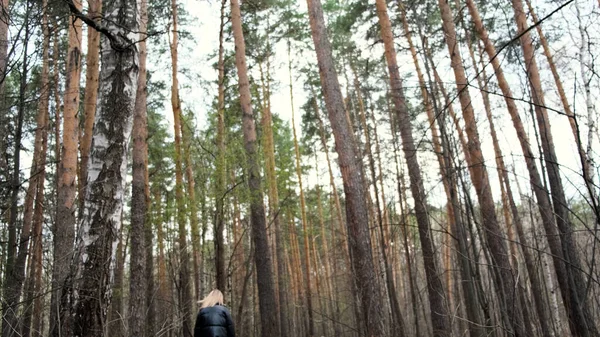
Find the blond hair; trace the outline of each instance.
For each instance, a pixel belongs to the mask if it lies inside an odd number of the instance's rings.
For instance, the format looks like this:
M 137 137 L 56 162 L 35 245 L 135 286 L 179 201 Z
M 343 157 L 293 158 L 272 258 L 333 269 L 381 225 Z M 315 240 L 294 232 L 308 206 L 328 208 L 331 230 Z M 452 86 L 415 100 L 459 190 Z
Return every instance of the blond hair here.
M 201 308 L 211 307 L 216 305 L 219 304 L 223 304 L 224 300 L 223 299 L 223 295 L 221 291 L 217 289 L 214 289 L 203 299 L 198 302 L 201 304 Z

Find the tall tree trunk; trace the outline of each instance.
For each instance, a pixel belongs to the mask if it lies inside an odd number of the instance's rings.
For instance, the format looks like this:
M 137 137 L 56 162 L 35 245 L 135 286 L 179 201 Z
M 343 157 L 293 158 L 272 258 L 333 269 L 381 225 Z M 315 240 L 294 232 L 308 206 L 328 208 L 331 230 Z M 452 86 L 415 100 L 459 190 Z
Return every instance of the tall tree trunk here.
M 500 228 L 495 212 L 495 208 L 484 158 L 481 150 L 481 146 L 470 95 L 467 86 L 467 81 L 456 37 L 456 31 L 450 7 L 447 0 L 439 0 L 445 36 L 457 84 L 457 88 L 465 122 L 468 141 L 468 148 L 470 158 L 469 167 L 472 182 L 477 193 L 481 210 L 482 222 L 485 227 L 486 238 L 492 258 L 492 274 L 495 281 L 499 298 L 502 319 L 504 320 L 505 328 L 516 336 L 527 336 L 520 307 L 516 305 L 515 290 L 515 277 L 510 262 L 506 245 L 503 240 L 504 236 Z
M 251 102 L 251 97 L 245 57 L 245 44 L 242 27 L 240 8 L 238 0 L 231 0 L 231 18 L 236 50 L 236 63 L 241 107 L 242 111 L 242 125 L 245 151 L 247 156 L 248 182 L 250 193 L 250 214 L 252 226 L 252 236 L 254 241 L 256 272 L 260 276 L 257 280 L 261 325 L 261 333 L 263 337 L 279 335 L 280 330 L 275 293 L 275 286 L 273 280 L 271 256 L 267 238 L 265 215 L 258 162 L 255 125 Z
M 145 337 L 146 329 L 146 315 L 148 311 L 147 301 L 151 301 L 147 296 L 147 289 L 149 281 L 146 264 L 151 264 L 153 260 L 146 261 L 147 255 L 146 231 L 148 219 L 147 209 L 149 198 L 147 185 L 148 165 L 148 154 L 147 139 L 148 135 L 147 124 L 147 108 L 146 65 L 147 53 L 146 42 L 148 15 L 147 8 L 148 4 L 147 0 L 140 0 L 139 39 L 139 73 L 137 81 L 137 90 L 134 109 L 132 136 L 133 141 L 132 160 L 132 168 L 131 223 L 130 233 L 131 239 L 129 304 L 128 317 L 128 335 Z
M 545 107 L 545 100 L 538 67 L 535 58 L 531 36 L 526 30 L 528 25 L 521 0 L 512 0 L 515 19 L 520 36 L 519 40 L 523 51 L 528 79 L 535 108 L 536 119 L 538 123 L 544 158 L 551 190 L 554 210 L 562 244 L 568 284 L 564 285 L 569 291 L 568 298 L 563 297 L 566 306 L 572 333 L 577 336 L 592 336 L 598 334 L 598 329 L 592 317 L 587 303 L 585 282 L 580 267 L 580 259 L 572 233 L 573 228 L 568 218 L 569 214 L 554 146 L 552 133 L 547 111 Z
M 385 47 L 385 54 L 390 78 L 391 94 L 395 112 L 402 139 L 403 150 L 407 164 L 415 210 L 427 281 L 429 300 L 431 311 L 431 322 L 434 336 L 451 336 L 451 327 L 448 318 L 448 304 L 444 292 L 442 281 L 439 276 L 431 230 L 431 224 L 429 220 L 427 201 L 421 175 L 421 171 L 417 157 L 417 151 L 412 132 L 412 125 L 406 104 L 401 80 L 398 69 L 396 58 L 396 54 L 390 21 L 387 12 L 387 6 L 385 0 L 377 0 L 376 2 L 381 32 Z
M 579 131 L 576 118 L 571 108 L 556 66 L 553 55 L 546 37 L 542 30 L 542 26 L 539 21 L 530 0 L 526 0 L 527 5 L 540 39 L 540 42 L 543 47 L 544 53 L 550 69 L 552 73 L 557 90 L 566 115 L 567 115 L 569 122 L 578 150 L 580 158 L 582 161 L 582 173 L 592 199 L 596 200 L 596 195 L 593 180 L 593 171 L 591 167 L 590 159 L 585 151 L 580 138 Z
M 8 28 L 10 20 L 9 5 L 9 0 L 1 0 L 0 3 L 0 153 L 8 153 L 9 118 L 7 102 L 6 98 L 5 81 L 8 71 L 7 67 L 8 61 L 8 48 L 9 44 L 8 35 Z M 4 155 L 0 157 L 0 179 L 7 182 L 10 178 L 10 172 L 7 159 Z M 3 200 L 0 204 L 0 211 L 4 213 L 10 208 L 8 195 L 9 189 L 7 185 L 7 188 L 2 188 L 1 193 Z
M 496 50 L 491 42 L 473 0 L 467 0 L 467 5 L 478 33 L 484 45 L 485 50 L 490 58 L 500 87 L 505 98 L 507 108 L 518 136 L 527 166 L 532 187 L 535 193 L 542 221 L 552 256 L 560 290 L 569 316 L 575 315 L 569 312 L 573 309 L 569 304 L 569 299 L 570 293 L 576 290 L 569 287 L 567 272 L 560 238 L 557 231 L 551 201 L 537 168 L 534 154 L 532 150 L 511 91 L 496 55 Z
M 331 163 L 327 141 L 325 134 L 325 129 L 323 121 L 320 116 L 319 107 L 316 94 L 313 87 L 311 85 L 311 91 L 313 98 L 313 106 L 319 127 L 319 135 L 326 160 L 328 169 L 329 181 L 331 189 L 331 193 L 333 198 L 333 205 L 335 210 L 334 215 L 336 220 L 337 230 L 334 224 L 332 227 L 332 234 L 339 231 L 340 235 L 332 235 L 334 246 L 341 246 L 343 251 L 342 254 L 345 265 L 349 267 L 351 266 L 346 227 L 344 223 L 339 195 L 335 184 L 335 180 Z M 356 301 L 352 301 L 353 310 L 355 314 L 355 321 L 359 327 L 360 317 L 358 313 L 358 304 Z M 351 287 L 355 287 L 354 279 L 350 272 L 346 272 L 344 279 L 347 279 L 347 285 Z M 337 244 L 335 238 L 342 237 Z M 334 256 L 334 263 L 337 259 Z M 338 269 L 335 265 L 333 269 Z
M 105 332 L 112 336 L 121 337 L 126 337 L 127 334 L 125 330 L 124 305 L 124 282 L 125 246 L 129 238 L 128 236 L 125 240 L 125 244 L 121 234 L 117 244 L 116 257 L 116 265 L 114 275 L 114 282 L 112 286 L 112 296 L 111 303 L 107 317 L 107 322 Z
M 17 105 L 17 117 L 14 137 L 13 164 L 11 182 L 10 209 L 10 215 L 8 223 L 8 238 L 4 279 L 2 285 L 3 298 L 2 305 L 2 337 L 17 336 L 21 330 L 20 324 L 22 323 L 17 315 L 22 290 L 22 286 L 25 276 L 25 267 L 31 230 L 31 220 L 33 209 L 33 202 L 32 198 L 37 184 L 37 177 L 32 177 L 26 199 L 24 220 L 21 225 L 18 241 L 17 242 L 18 224 L 18 208 L 20 185 L 20 160 L 22 145 L 22 136 L 26 105 L 26 93 L 28 85 L 29 58 L 28 49 L 30 34 L 30 13 L 33 7 L 31 2 L 27 0 L 23 23 L 25 32 L 22 68 L 20 76 L 19 93 Z M 35 162 L 32 168 L 36 168 Z
M 300 206 L 304 245 L 304 258 L 305 286 L 307 306 L 307 311 L 309 327 L 308 334 L 309 337 L 315 336 L 315 331 L 313 311 L 311 279 L 312 272 L 310 260 L 309 236 L 311 231 L 309 233 L 309 226 L 306 211 L 306 204 L 303 187 L 300 149 L 298 144 L 295 120 L 295 115 L 293 97 L 293 87 L 291 51 L 290 43 L 288 40 L 288 59 L 289 81 L 289 91 L 291 104 L 292 124 L 293 135 L 295 155 L 295 163 L 296 173 L 298 180 L 300 195 Z
M 225 100 L 225 74 L 224 49 L 225 9 L 227 1 L 222 0 L 221 7 L 221 20 L 219 36 L 218 76 L 218 103 L 217 126 L 217 133 L 216 140 L 218 152 L 216 167 L 215 198 L 216 209 L 215 232 L 215 252 L 216 284 L 217 289 L 224 290 L 226 286 L 225 263 L 225 254 L 223 234 L 224 228 L 224 218 L 225 214 L 224 209 L 226 176 L 226 161 L 225 156 L 226 152 L 225 139 L 225 124 L 224 120 Z
M 83 134 L 80 140 L 80 163 L 78 180 L 79 186 L 79 201 L 78 205 L 80 218 L 83 210 L 85 190 L 87 180 L 87 173 L 91 142 L 97 102 L 98 92 L 99 58 L 100 34 L 96 29 L 89 27 L 87 31 L 86 77 L 86 82 L 83 106 L 83 115 L 84 123 Z M 88 11 L 87 15 L 98 24 L 101 22 L 102 12 L 102 0 L 88 0 Z M 145 43 L 142 37 L 142 43 Z
M 396 288 L 393 277 L 392 266 L 388 254 L 390 250 L 386 236 L 384 221 L 377 182 L 377 177 L 375 169 L 375 161 L 373 156 L 371 138 L 366 120 L 366 114 L 359 80 L 355 70 L 353 69 L 354 77 L 353 82 L 358 102 L 360 120 L 365 138 L 365 151 L 368 157 L 370 173 L 374 189 L 375 201 L 375 206 L 377 213 L 377 223 L 379 227 L 379 239 L 381 254 L 383 261 L 388 297 L 390 302 L 393 324 L 392 331 L 396 331 L 400 335 L 405 334 L 405 325 L 396 293 Z M 351 68 L 354 68 L 352 64 Z
M 27 222 L 31 221 L 32 225 L 29 266 L 28 276 L 25 286 L 25 305 L 23 315 L 22 335 L 27 337 L 31 336 L 31 325 L 33 313 L 37 311 L 38 320 L 41 307 L 41 299 L 42 249 L 42 233 L 44 202 L 45 169 L 48 134 L 49 97 L 50 93 L 49 78 L 49 46 L 50 36 L 48 22 L 47 0 L 42 0 L 42 33 L 43 37 L 42 48 L 42 71 L 40 77 L 40 93 L 36 123 L 33 160 L 31 171 L 30 185 L 26 196 L 30 201 L 25 200 L 25 209 L 31 206 L 31 219 L 25 218 L 28 212 L 24 210 L 23 228 L 28 228 Z M 35 336 L 40 336 L 39 325 L 36 321 L 36 326 L 33 331 Z
M 57 22 L 54 22 L 53 47 L 53 52 L 52 56 L 53 62 L 53 91 L 55 112 L 54 121 L 54 137 L 55 143 L 54 145 L 55 159 L 58 163 L 62 160 L 61 153 L 60 129 L 61 123 L 60 112 L 61 108 L 60 95 L 60 81 L 59 77 L 60 73 L 59 60 L 60 59 L 59 42 L 58 34 L 60 29 Z M 56 200 L 58 200 L 59 187 L 59 166 L 60 164 L 56 164 L 56 175 L 55 188 Z
M 188 210 L 190 218 L 190 228 L 192 243 L 192 259 L 194 275 L 193 277 L 194 291 L 194 295 L 195 301 L 199 300 L 201 295 L 200 292 L 201 279 L 200 272 L 200 238 L 198 214 L 195 192 L 195 180 L 193 172 L 191 157 L 191 139 L 193 136 L 193 132 L 190 127 L 185 120 L 180 124 L 183 144 L 186 170 L 185 169 L 187 184 L 187 188 L 186 192 L 188 197 Z
M 586 149 L 586 156 L 581 156 L 584 177 L 591 200 L 590 201 L 594 210 L 597 224 L 600 220 L 597 189 L 594 184 L 594 177 L 593 172 L 596 172 L 596 165 L 593 158 L 592 148 L 593 146 L 593 136 L 598 134 L 598 130 L 596 122 L 594 99 L 591 93 L 591 83 L 594 76 L 589 73 L 593 73 L 594 64 L 590 60 L 590 55 L 594 56 L 590 50 L 589 32 L 583 26 L 580 7 L 580 3 L 575 1 L 574 5 L 576 10 L 578 22 L 578 28 L 581 40 L 581 44 L 579 52 L 579 58 L 581 77 L 584 89 L 588 129 L 588 139 Z M 574 134 L 581 153 L 582 149 L 581 143 L 578 137 L 578 131 Z M 541 29 L 541 25 L 536 25 L 538 31 L 542 37 Z M 570 119 L 571 124 L 576 121 L 574 116 Z
M 358 154 L 356 145 L 353 140 L 352 131 L 346 116 L 341 92 L 332 56 L 331 46 L 327 36 L 320 0 L 307 0 L 311 29 L 319 66 L 322 87 L 335 139 L 346 197 L 346 213 L 349 243 L 359 298 L 365 325 L 366 336 L 385 336 L 383 324 L 384 318 L 382 307 L 383 299 L 377 282 L 373 282 L 376 278 L 372 254 L 368 223 L 368 212 L 364 194 L 365 188 L 364 178 L 362 174 L 362 163 Z
M 146 304 L 145 327 L 145 336 L 149 337 L 156 335 L 156 329 L 158 319 L 156 301 L 158 291 L 156 284 L 155 272 L 154 245 L 153 238 L 154 240 L 153 225 L 156 221 L 156 217 L 154 209 L 158 207 L 162 207 L 162 205 L 154 205 L 154 201 L 150 199 L 149 182 L 148 170 L 146 165 L 146 174 L 145 183 L 147 192 L 146 193 L 149 199 L 146 214 L 144 231 L 145 239 L 145 251 L 146 267 L 144 272 L 145 274 L 147 284 L 146 291 Z
M 8 53 L 8 47 L 9 43 L 8 38 L 8 28 L 10 20 L 9 7 L 9 0 L 2 0 L 0 3 L 0 97 L 3 97 L 5 80 L 7 75 Z
M 528 247 L 532 247 L 529 243 L 523 227 L 522 220 L 515 202 L 509 178 L 493 120 L 492 111 L 488 94 L 488 80 L 485 69 L 482 63 L 481 72 L 481 76 L 477 76 L 478 86 L 482 94 L 495 154 L 498 174 L 505 207 L 506 214 L 510 208 L 512 215 L 512 221 L 517 230 L 518 237 L 521 244 L 524 258 L 531 284 L 531 292 L 533 296 L 536 310 L 540 324 L 539 325 L 543 336 L 548 337 L 552 335 L 546 322 L 550 321 L 544 304 L 542 289 L 534 259 Z M 475 73 L 480 74 L 479 68 L 476 63 L 473 48 L 469 47 Z M 510 225 L 510 217 L 505 214 L 507 227 Z M 511 244 L 516 244 L 515 240 L 511 240 Z M 479 62 L 483 63 L 483 57 L 481 57 Z M 517 255 L 513 253 L 513 258 Z M 516 264 L 513 265 L 517 268 Z
M 157 258 L 158 270 L 158 290 L 156 307 L 159 309 L 157 313 L 158 318 L 157 327 L 158 331 L 165 329 L 170 323 L 171 319 L 170 315 L 171 311 L 171 296 L 170 281 L 167 275 L 167 265 L 165 253 L 165 232 L 163 227 L 163 223 L 167 223 L 169 218 L 167 211 L 170 205 L 169 202 L 169 195 L 167 192 L 165 204 L 165 212 L 162 212 L 163 207 L 162 198 L 160 189 L 157 188 L 154 193 L 154 201 L 157 206 L 155 217 L 156 221 L 157 241 L 158 254 Z
M 436 103 L 435 98 L 430 98 L 425 79 L 420 68 L 416 49 L 413 43 L 405 10 L 401 4 L 400 7 L 405 36 L 408 42 L 421 89 L 421 93 L 431 128 L 434 150 L 438 155 L 438 160 L 445 190 L 447 201 L 448 220 L 451 232 L 455 234 L 458 245 L 461 274 L 462 279 L 461 283 L 466 304 L 466 310 L 471 337 L 482 336 L 486 333 L 483 320 L 480 313 L 475 289 L 471 280 L 471 269 L 468 252 L 464 235 L 460 235 L 464 229 L 460 215 L 461 210 L 456 189 L 456 178 L 453 176 L 451 158 L 453 159 L 449 152 L 448 139 L 440 137 L 435 126 L 436 118 L 440 120 L 439 126 L 442 134 L 446 133 L 442 130 L 445 119 L 444 115 L 440 113 Z M 437 90 L 437 86 L 430 79 L 429 82 L 433 88 Z M 429 76 L 430 76 L 429 68 L 426 61 L 425 67 Z M 447 291 L 451 291 L 450 286 Z
M 68 39 L 68 48 L 64 97 L 62 149 L 58 171 L 57 202 L 56 216 L 53 231 L 54 250 L 53 254 L 52 289 L 50 316 L 50 335 L 54 337 L 71 335 L 70 309 L 68 290 L 66 282 L 71 272 L 73 245 L 75 234 L 75 229 L 77 157 L 79 94 L 81 63 L 82 22 L 71 16 L 69 20 Z M 81 1 L 76 0 L 72 2 L 79 10 L 82 6 Z M 58 47 L 55 39 L 55 52 Z M 58 74 L 55 67 L 55 79 Z
M 112 36 L 112 41 L 106 36 L 101 36 L 102 46 L 100 81 L 98 107 L 95 120 L 85 199 L 83 217 L 80 222 L 76 262 L 78 266 L 77 283 L 75 296 L 74 335 L 78 337 L 101 336 L 104 331 L 107 309 L 110 304 L 117 242 L 121 228 L 121 215 L 123 207 L 126 172 L 126 159 L 128 151 L 134 112 L 135 99 L 138 83 L 138 54 L 137 45 L 127 37 L 127 32 L 138 31 L 138 12 L 137 3 L 124 0 L 114 0 L 106 3 L 105 28 Z
M 171 101 L 174 119 L 175 153 L 175 162 L 176 182 L 175 187 L 176 193 L 177 213 L 179 256 L 180 261 L 179 266 L 179 313 L 181 317 L 181 334 L 185 337 L 192 337 L 192 332 L 191 319 L 192 301 L 190 285 L 189 258 L 187 243 L 187 234 L 185 214 L 185 202 L 183 180 L 182 155 L 181 134 L 182 130 L 181 123 L 182 114 L 181 103 L 179 95 L 178 70 L 178 17 L 177 0 L 171 0 L 172 22 L 172 41 L 170 41 L 170 48 L 172 63 L 172 74 Z
M 270 63 L 268 58 L 267 63 L 266 86 L 265 83 L 265 76 L 263 76 L 262 65 L 259 63 L 264 101 L 263 108 L 263 114 L 261 122 L 263 129 L 264 142 L 263 147 L 265 155 L 267 183 L 269 198 L 269 217 L 275 230 L 275 243 L 277 271 L 277 282 L 279 313 L 281 336 L 286 337 L 289 335 L 289 328 L 287 304 L 288 306 L 286 287 L 284 252 L 281 223 L 280 225 L 280 215 L 279 194 L 277 184 L 273 127 L 270 96 L 269 73 Z

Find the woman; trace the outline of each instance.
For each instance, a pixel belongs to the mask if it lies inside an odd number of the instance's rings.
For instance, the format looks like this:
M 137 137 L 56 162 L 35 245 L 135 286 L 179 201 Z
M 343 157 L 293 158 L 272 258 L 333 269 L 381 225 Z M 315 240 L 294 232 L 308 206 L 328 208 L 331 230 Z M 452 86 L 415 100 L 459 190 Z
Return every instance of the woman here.
M 217 289 L 214 289 L 202 300 L 198 303 L 201 303 L 201 308 L 197 316 L 194 332 L 194 337 L 235 337 L 234 327 L 230 312 L 227 308 L 223 306 L 223 293 Z

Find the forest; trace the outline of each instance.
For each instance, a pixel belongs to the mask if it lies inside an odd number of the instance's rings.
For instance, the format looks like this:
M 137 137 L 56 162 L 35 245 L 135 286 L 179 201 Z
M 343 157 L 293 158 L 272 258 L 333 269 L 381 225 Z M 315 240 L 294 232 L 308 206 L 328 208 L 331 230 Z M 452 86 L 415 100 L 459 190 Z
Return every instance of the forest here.
M 1 337 L 116 337 L 133 336 L 198 337 L 193 328 L 202 299 L 213 289 L 220 289 L 240 337 L 413 337 L 600 337 L 600 119 L 600 0 L 33 0 L 0 0 L 0 261 Z

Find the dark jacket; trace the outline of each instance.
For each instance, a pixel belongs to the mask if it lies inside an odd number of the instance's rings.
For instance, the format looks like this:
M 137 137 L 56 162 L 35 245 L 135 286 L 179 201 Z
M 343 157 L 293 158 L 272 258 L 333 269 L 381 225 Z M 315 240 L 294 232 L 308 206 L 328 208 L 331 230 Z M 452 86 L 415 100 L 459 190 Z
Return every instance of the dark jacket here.
M 234 327 L 230 312 L 227 308 L 221 305 L 216 305 L 212 307 L 207 307 L 200 310 L 197 316 L 194 331 L 194 337 L 235 337 Z

